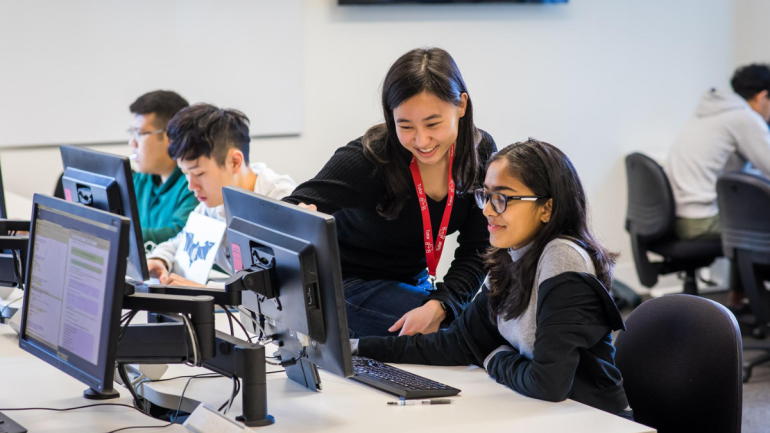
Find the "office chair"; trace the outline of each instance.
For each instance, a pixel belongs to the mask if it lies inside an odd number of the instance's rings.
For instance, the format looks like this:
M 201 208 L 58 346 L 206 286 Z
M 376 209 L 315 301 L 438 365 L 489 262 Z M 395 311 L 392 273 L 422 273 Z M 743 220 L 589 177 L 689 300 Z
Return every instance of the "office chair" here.
M 770 280 L 770 181 L 762 177 L 744 173 L 730 173 L 719 178 L 717 182 L 718 201 L 722 226 L 722 240 L 725 256 L 731 259 L 737 268 L 746 296 L 749 298 L 752 311 L 756 319 L 755 325 L 759 332 L 754 331 L 755 335 L 765 335 L 770 321 L 770 294 L 764 286 L 764 281 Z M 770 345 L 758 343 L 745 346 L 745 350 L 762 350 L 768 353 L 744 363 L 744 380 L 748 381 L 751 376 L 753 367 L 770 360 Z
M 716 258 L 722 256 L 721 240 L 681 240 L 675 234 L 675 206 L 673 194 L 667 177 L 661 166 L 650 158 L 640 153 L 634 153 L 626 157 L 627 182 L 628 186 L 628 203 L 626 221 L 626 230 L 630 235 L 635 266 L 641 284 L 647 287 L 652 287 L 658 282 L 658 276 L 675 272 L 685 272 L 684 293 L 694 295 L 698 294 L 696 271 L 711 264 Z M 650 262 L 647 254 L 649 250 L 663 257 L 661 262 Z
M 616 342 L 616 365 L 623 376 L 625 392 L 637 422 L 656 428 L 659 433 L 715 432 L 726 433 L 737 433 L 741 432 L 742 406 L 742 341 L 736 320 L 726 307 L 707 299 L 691 295 L 675 294 L 647 300 L 633 311 L 626 321 L 626 331 L 620 334 Z
M 59 177 L 56 185 L 54 191 L 53 196 L 57 198 L 64 199 L 66 199 L 65 196 L 63 184 L 63 172 Z

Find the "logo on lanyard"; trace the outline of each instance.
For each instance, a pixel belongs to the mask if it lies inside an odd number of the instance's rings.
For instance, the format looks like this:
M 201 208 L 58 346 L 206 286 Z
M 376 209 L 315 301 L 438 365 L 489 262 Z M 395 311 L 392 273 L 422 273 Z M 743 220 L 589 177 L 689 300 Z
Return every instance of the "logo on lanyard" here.
M 432 234 L 432 227 L 423 185 L 416 158 L 413 156 L 410 167 L 421 209 L 423 223 L 424 241 L 428 271 L 432 281 L 435 280 L 437 266 L 444 246 L 455 195 L 455 185 L 452 175 L 452 171 L 455 149 L 454 143 L 450 148 L 448 176 L 448 191 L 447 202 L 438 233 L 438 238 L 435 243 Z

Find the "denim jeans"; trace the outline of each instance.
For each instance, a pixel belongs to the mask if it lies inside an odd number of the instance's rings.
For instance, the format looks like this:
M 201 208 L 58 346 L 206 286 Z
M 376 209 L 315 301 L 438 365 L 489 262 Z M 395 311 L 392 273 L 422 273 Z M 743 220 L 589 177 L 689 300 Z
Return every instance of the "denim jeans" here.
M 398 332 L 392 334 L 387 330 L 406 313 L 423 305 L 432 288 L 426 271 L 420 276 L 416 286 L 392 280 L 373 280 L 367 281 L 356 278 L 349 278 L 344 280 L 344 287 L 348 325 L 350 338 L 358 338 L 366 336 L 383 336 L 398 335 Z

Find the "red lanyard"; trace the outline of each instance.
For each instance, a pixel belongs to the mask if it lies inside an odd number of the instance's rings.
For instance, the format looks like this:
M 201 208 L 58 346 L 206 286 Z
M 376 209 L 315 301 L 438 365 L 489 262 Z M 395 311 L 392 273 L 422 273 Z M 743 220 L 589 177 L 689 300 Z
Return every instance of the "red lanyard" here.
M 429 275 L 435 279 L 437 266 L 445 243 L 446 234 L 455 196 L 455 185 L 452 175 L 452 168 L 455 150 L 454 143 L 450 148 L 448 178 L 448 192 L 446 205 L 438 234 L 438 238 L 434 248 L 433 236 L 430 215 L 427 200 L 417 162 L 416 158 L 413 156 L 410 167 L 421 209 L 423 223 L 424 241 L 427 264 Z

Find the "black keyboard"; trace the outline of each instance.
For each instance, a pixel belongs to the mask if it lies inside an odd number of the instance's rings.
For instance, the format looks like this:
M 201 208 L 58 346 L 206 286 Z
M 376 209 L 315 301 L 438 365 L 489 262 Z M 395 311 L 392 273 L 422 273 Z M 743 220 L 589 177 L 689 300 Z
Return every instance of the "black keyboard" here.
M 422 398 L 444 397 L 458 395 L 461 390 L 449 386 L 405 371 L 366 357 L 353 356 L 354 375 L 352 379 L 380 389 L 407 399 Z
M 0 433 L 27 433 L 26 429 L 5 415 L 0 411 Z

